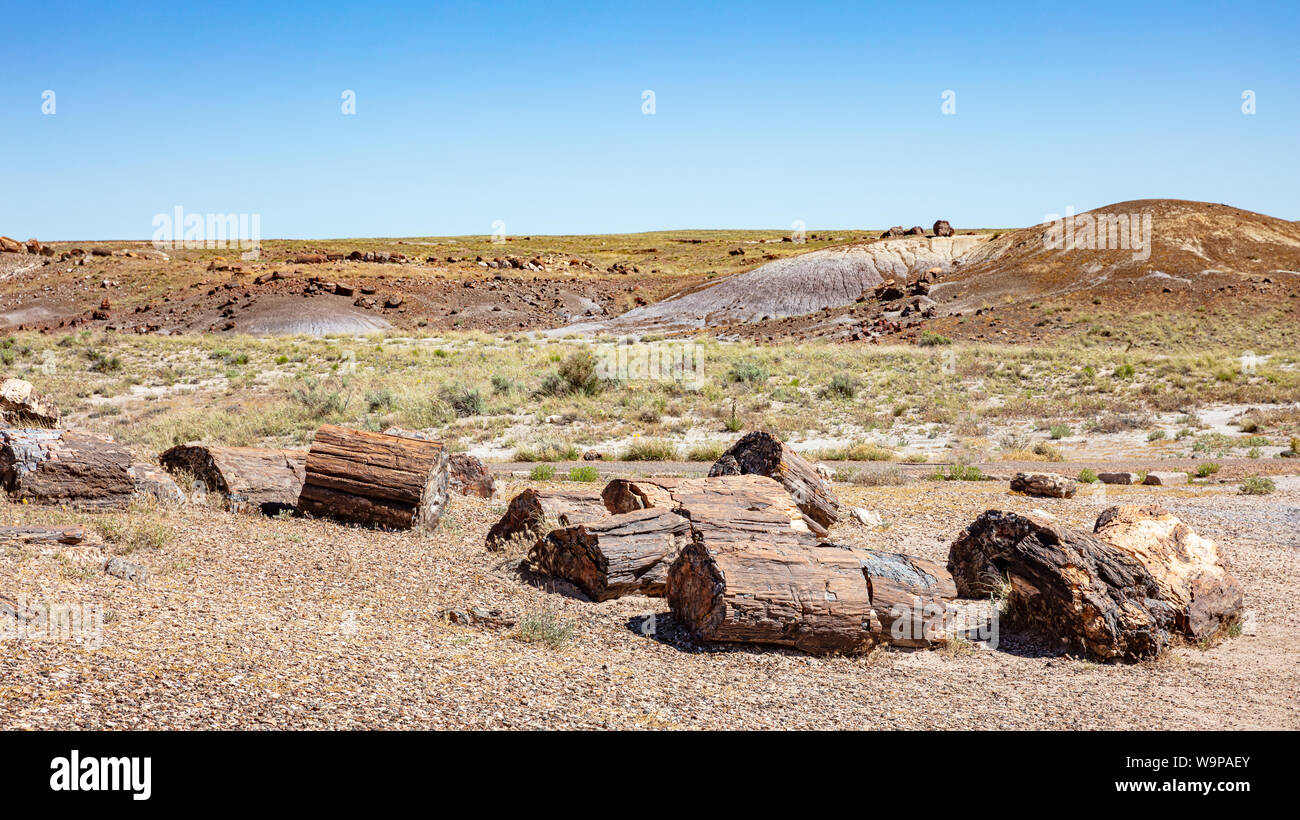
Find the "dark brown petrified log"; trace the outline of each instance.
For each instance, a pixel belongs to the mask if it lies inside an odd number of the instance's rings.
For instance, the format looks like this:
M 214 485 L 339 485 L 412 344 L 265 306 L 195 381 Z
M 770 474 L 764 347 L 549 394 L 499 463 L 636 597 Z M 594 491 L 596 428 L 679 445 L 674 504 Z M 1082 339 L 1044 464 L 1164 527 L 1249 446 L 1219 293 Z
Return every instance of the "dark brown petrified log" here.
M 1000 587 L 1007 598 L 1007 625 L 1032 630 L 1059 641 L 1064 647 L 1103 660 L 1133 660 L 1154 656 L 1167 647 L 1178 628 L 1180 609 L 1151 570 L 1164 562 L 1138 559 L 1138 553 L 1153 546 L 1119 548 L 1100 535 L 1070 527 L 1047 517 L 992 511 L 982 514 L 950 547 L 949 565 L 960 595 L 984 598 Z M 1109 510 L 1098 523 L 1103 531 Z
M 654 507 L 670 509 L 675 506 L 672 497 L 672 491 L 682 483 L 681 479 L 669 478 L 627 479 L 615 478 L 607 484 L 601 495 L 606 507 L 611 514 L 619 514 Z
M 697 535 L 670 568 L 666 592 L 674 617 L 703 641 L 743 642 L 789 646 L 814 654 L 859 652 L 881 643 L 923 647 L 947 640 L 949 611 L 945 602 L 955 596 L 955 588 L 948 573 L 934 563 L 903 555 L 877 552 L 828 543 L 798 543 L 792 538 L 764 538 L 757 534 L 740 542 Z
M 255 511 L 270 515 L 296 508 L 305 476 L 306 453 L 302 451 L 246 447 L 217 447 L 191 442 L 170 448 L 159 456 L 159 463 L 171 473 L 188 473 L 203 484 L 207 491 L 220 493 L 233 509 Z
M 787 489 L 799 507 L 810 519 L 815 532 L 823 536 L 840 517 L 840 507 L 838 499 L 828 482 L 818 475 L 814 467 L 775 436 L 762 431 L 746 434 L 710 468 L 709 476 L 758 474 L 775 479 Z
M 349 523 L 387 529 L 426 529 L 437 524 L 448 502 L 448 455 L 443 443 L 344 428 L 336 425 L 324 425 L 318 430 L 306 460 L 305 477 L 297 508 L 304 514 L 333 518 Z
M 0 429 L 0 483 L 13 500 L 47 504 L 66 504 L 82 507 L 122 507 L 128 505 L 135 491 L 135 481 L 130 470 L 133 461 L 130 452 L 110 436 L 77 430 Z
M 690 537 L 689 523 L 685 519 L 662 508 L 648 508 L 609 516 L 552 531 L 536 542 L 529 554 L 529 565 L 536 572 L 572 581 L 594 600 L 601 601 L 630 594 L 663 596 L 668 569 Z
M 550 529 L 591 521 L 605 516 L 607 511 L 599 493 L 593 489 L 564 491 L 537 490 L 529 488 L 512 498 L 504 515 L 490 530 L 485 541 L 488 550 L 501 550 L 511 541 L 518 541 L 529 546 Z

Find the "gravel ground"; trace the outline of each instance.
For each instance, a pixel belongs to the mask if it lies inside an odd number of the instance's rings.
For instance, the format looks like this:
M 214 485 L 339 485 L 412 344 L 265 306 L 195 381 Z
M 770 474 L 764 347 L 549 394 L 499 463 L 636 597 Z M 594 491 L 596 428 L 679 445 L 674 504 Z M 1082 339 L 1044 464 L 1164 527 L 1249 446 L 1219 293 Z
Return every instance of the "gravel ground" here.
M 867 656 L 817 658 L 779 649 L 692 647 L 668 616 L 664 600 L 635 597 L 597 604 L 530 585 L 514 570 L 522 553 L 486 553 L 482 536 L 523 482 L 504 482 L 495 502 L 457 497 L 441 531 L 429 536 L 366 532 L 319 521 L 246 517 L 198 508 L 140 512 L 134 520 L 159 521 L 177 534 L 161 547 L 144 546 L 126 556 L 151 572 L 143 585 L 108 577 L 71 550 L 53 555 L 8 547 L 0 550 L 0 594 L 22 601 L 103 606 L 103 642 L 97 649 L 67 641 L 4 639 L 0 673 L 0 729 L 345 728 L 1197 729 L 1300 728 L 1300 642 L 1296 638 L 1300 489 L 1283 489 L 1267 497 L 1240 496 L 1233 487 L 1083 489 L 1074 500 L 1034 499 L 1011 495 L 1000 482 L 922 482 L 896 487 L 839 487 L 843 501 L 882 512 L 886 526 L 871 531 L 847 522 L 836 529 L 837 540 L 945 560 L 950 540 L 984 509 L 1042 510 L 1085 526 L 1108 504 L 1160 501 L 1200 532 L 1217 540 L 1244 586 L 1256 625 L 1247 634 L 1207 650 L 1180 647 L 1156 662 L 1104 666 L 1056 654 L 1030 639 L 1003 634 L 997 650 L 926 651 L 878 650 Z M 453 625 L 439 616 L 441 609 L 498 609 L 507 622 L 542 610 L 573 623 L 572 639 L 557 648 L 521 641 L 511 625 Z M 0 504 L 6 524 L 74 520 L 61 511 Z

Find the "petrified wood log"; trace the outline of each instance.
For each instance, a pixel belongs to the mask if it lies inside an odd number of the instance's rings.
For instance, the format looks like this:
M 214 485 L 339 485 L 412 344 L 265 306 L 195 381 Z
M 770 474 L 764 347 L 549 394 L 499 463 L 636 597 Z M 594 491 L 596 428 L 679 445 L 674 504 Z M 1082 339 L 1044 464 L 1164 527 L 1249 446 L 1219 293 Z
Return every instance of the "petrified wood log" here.
M 1093 658 L 1134 660 L 1159 654 L 1168 644 L 1177 612 L 1162 597 L 1160 587 L 1152 573 L 1133 554 L 1115 547 L 1093 533 L 1078 530 L 1046 518 L 990 510 L 978 517 L 951 546 L 948 566 L 961 596 L 986 597 L 1007 584 L 1007 619 L 1010 626 L 1039 632 Z
M 132 460 L 130 452 L 110 436 L 88 432 L 35 429 L 0 429 L 0 484 L 14 500 L 48 504 L 66 504 L 83 507 L 122 507 L 128 505 L 135 490 L 135 481 L 130 471 Z
M 7 427 L 58 427 L 60 420 L 60 411 L 51 400 L 36 392 L 32 384 L 24 380 L 15 378 L 4 378 L 0 383 L 0 423 Z
M 161 468 L 148 464 L 137 463 L 131 466 L 130 471 L 135 483 L 135 493 L 139 496 L 152 498 L 163 503 L 184 503 L 188 498 L 173 478 Z
M 533 546 L 528 557 L 530 567 L 536 572 L 572 581 L 594 600 L 602 601 L 630 594 L 663 596 L 668 569 L 690 538 L 690 528 L 687 520 L 662 508 L 647 508 L 621 514 L 606 516 L 593 521 L 553 530 Z
M 1029 495 L 1043 497 L 1068 498 L 1075 495 L 1077 487 L 1075 480 L 1053 473 L 1031 473 L 1021 472 L 1012 477 L 1010 484 L 1010 489 L 1015 492 L 1019 492 Z
M 467 453 L 454 453 L 449 456 L 449 489 L 462 495 L 492 498 L 495 494 L 495 483 L 491 472 L 480 459 Z M 421 431 L 416 431 L 394 426 L 383 431 L 387 435 L 395 435 L 429 441 L 439 440 L 434 434 Z
M 517 495 L 509 502 L 505 515 L 489 530 L 485 544 L 490 551 L 504 549 L 509 542 L 517 540 L 529 545 L 546 532 L 558 526 L 568 526 L 605 517 L 607 511 L 599 493 L 592 489 L 565 491 L 541 491 L 529 488 Z
M 793 497 L 775 480 L 759 475 L 732 475 L 686 480 L 671 490 L 672 510 L 690 520 L 694 531 L 715 541 L 742 542 L 754 537 L 778 538 L 793 544 L 816 544 L 817 525 L 797 506 Z
M 270 515 L 296 508 L 305 477 L 306 452 L 267 448 L 206 446 L 196 441 L 170 448 L 159 456 L 159 463 L 171 473 L 186 472 L 203 483 L 207 491 L 220 493 L 235 511 L 258 511 Z
M 305 478 L 297 504 L 300 512 L 366 526 L 388 529 L 430 528 L 438 523 L 448 502 L 448 455 L 443 443 L 349 429 L 333 425 L 324 425 L 318 430 L 306 460 Z
M 915 558 L 825 543 L 808 545 L 781 539 L 752 538 L 740 543 L 696 536 L 670 568 L 667 591 L 672 614 L 702 641 L 744 642 L 788 646 L 816 654 L 861 652 L 881 642 L 922 647 L 948 639 L 948 610 L 945 602 L 956 595 L 950 575 L 934 563 Z
M 746 434 L 711 467 L 709 476 L 757 474 L 770 477 L 784 486 L 801 509 L 823 534 L 840 518 L 840 507 L 838 499 L 828 483 L 818 475 L 814 466 L 770 433 L 760 431 Z
M 611 514 L 620 514 L 648 508 L 662 508 L 671 509 L 675 506 L 671 492 L 682 483 L 680 479 L 670 478 L 651 478 L 649 479 L 614 479 L 609 482 L 601 493 L 605 506 Z
M 1216 638 L 1239 619 L 1243 604 L 1243 590 L 1238 581 L 1229 573 L 1214 541 L 1198 535 L 1176 517 L 1158 505 L 1125 505 L 1106 509 L 1097 520 L 1093 531 L 1103 540 L 1140 561 L 1154 577 L 1162 599 L 1175 609 L 1175 629 L 1186 638 L 1198 642 Z
M 88 536 L 83 525 L 69 525 L 62 527 L 7 526 L 0 526 L 0 543 L 44 546 L 48 547 L 58 545 L 76 546 L 85 543 L 98 543 L 98 539 L 92 535 Z

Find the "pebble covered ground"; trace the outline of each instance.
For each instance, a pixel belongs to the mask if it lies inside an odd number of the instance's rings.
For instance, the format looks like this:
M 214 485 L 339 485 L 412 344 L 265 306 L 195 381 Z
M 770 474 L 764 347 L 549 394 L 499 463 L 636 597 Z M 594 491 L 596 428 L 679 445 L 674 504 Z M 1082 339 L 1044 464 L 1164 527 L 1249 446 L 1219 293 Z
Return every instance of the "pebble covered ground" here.
M 1109 504 L 1161 502 L 1202 534 L 1217 540 L 1245 590 L 1253 621 L 1243 635 L 1210 648 L 1181 647 L 1154 661 L 1131 665 L 1101 665 L 1062 655 L 1024 636 L 1001 635 L 998 648 L 915 651 L 883 649 L 859 657 L 813 657 L 776 648 L 694 646 L 670 618 L 665 600 L 636 597 L 597 603 L 531 585 L 516 569 L 524 552 L 488 553 L 482 545 L 485 532 L 524 482 L 507 480 L 493 502 L 459 497 L 439 530 L 428 536 L 363 531 L 323 521 L 250 517 L 196 507 L 138 512 L 176 532 L 165 544 L 138 548 L 126 556 L 150 572 L 144 584 L 109 577 L 73 549 L 45 554 L 34 548 L 0 548 L 0 594 L 27 604 L 92 604 L 104 610 L 101 645 L 41 639 L 0 639 L 0 729 L 512 728 L 813 729 L 1300 729 L 1297 556 L 1300 552 L 1300 489 L 1288 484 L 1270 496 L 1241 496 L 1233 486 L 1175 488 L 1084 486 L 1074 499 L 1036 499 L 1011 494 L 1001 482 L 922 482 L 882 488 L 838 486 L 845 503 L 881 512 L 885 525 L 871 530 L 847 521 L 833 532 L 837 540 L 945 561 L 949 541 L 984 509 L 1042 510 L 1085 527 Z M 557 647 L 522 641 L 512 620 L 545 611 L 573 624 L 572 637 Z M 97 517 L 26 506 L 0 505 L 5 523 L 95 522 Z M 453 624 L 441 612 L 498 609 L 500 623 Z

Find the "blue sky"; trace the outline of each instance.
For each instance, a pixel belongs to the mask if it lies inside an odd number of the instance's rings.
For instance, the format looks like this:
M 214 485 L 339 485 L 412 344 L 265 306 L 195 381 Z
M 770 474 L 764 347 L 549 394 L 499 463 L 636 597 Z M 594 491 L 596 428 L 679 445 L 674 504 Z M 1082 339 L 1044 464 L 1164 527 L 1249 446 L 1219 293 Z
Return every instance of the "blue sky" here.
M 259 213 L 264 238 L 487 234 L 499 219 L 511 234 L 597 233 L 690 228 L 844 228 L 923 224 L 945 217 L 958 227 L 1013 227 L 1126 199 L 1168 197 L 1218 202 L 1300 220 L 1300 3 L 1052 4 L 875 4 L 333 3 L 172 3 L 113 8 L 87 3 L 9 3 L 6 42 L 0 53 L 0 234 L 51 240 L 149 238 L 154 214 L 171 213 Z M 341 114 L 343 90 L 356 93 L 356 115 Z M 55 114 L 42 114 L 42 91 L 55 91 Z M 1256 114 L 1240 111 L 1246 89 L 1256 92 Z M 655 114 L 642 114 L 642 91 L 655 92 Z M 955 91 L 956 114 L 942 113 L 943 91 Z

